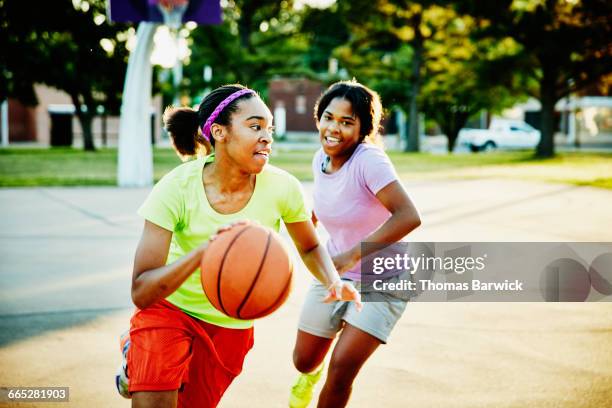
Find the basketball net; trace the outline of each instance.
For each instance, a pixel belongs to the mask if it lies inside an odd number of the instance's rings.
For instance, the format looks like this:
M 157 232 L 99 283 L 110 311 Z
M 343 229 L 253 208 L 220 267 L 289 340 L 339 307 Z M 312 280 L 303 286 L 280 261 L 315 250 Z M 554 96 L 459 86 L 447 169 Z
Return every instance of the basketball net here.
M 173 83 L 175 91 L 174 105 L 179 106 L 180 104 L 179 88 L 182 81 L 183 74 L 182 69 L 182 64 L 179 54 L 178 56 L 180 34 L 179 29 L 182 23 L 183 16 L 188 6 L 189 0 L 149 0 L 151 4 L 157 3 L 158 8 L 162 14 L 164 19 L 164 23 L 169 29 L 174 40 L 177 53 L 173 68 Z
M 170 28 L 174 30 L 178 30 L 182 23 L 182 18 L 188 6 L 189 0 L 158 0 L 157 5 L 164 18 L 164 24 Z

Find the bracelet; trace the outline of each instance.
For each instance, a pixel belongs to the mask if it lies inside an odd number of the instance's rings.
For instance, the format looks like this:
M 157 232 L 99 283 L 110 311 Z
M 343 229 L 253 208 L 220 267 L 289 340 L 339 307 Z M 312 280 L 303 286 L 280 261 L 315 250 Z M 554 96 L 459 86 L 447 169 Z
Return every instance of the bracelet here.
M 341 279 L 339 278 L 335 280 L 327 287 L 328 292 L 330 290 L 339 283 L 341 283 Z

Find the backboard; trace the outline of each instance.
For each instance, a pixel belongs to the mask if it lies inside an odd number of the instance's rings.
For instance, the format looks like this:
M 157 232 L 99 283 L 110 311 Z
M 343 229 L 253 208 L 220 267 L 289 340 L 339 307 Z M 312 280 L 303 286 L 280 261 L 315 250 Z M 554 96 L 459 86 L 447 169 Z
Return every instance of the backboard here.
M 137 23 L 143 21 L 164 23 L 164 19 L 158 7 L 159 0 L 108 0 L 107 7 L 107 12 L 110 20 L 114 22 L 128 22 Z M 188 0 L 187 9 L 183 15 L 182 22 L 193 21 L 199 24 L 222 24 L 220 0 Z M 161 2 L 172 3 L 172 0 L 163 0 Z M 178 0 L 179 4 L 185 1 Z

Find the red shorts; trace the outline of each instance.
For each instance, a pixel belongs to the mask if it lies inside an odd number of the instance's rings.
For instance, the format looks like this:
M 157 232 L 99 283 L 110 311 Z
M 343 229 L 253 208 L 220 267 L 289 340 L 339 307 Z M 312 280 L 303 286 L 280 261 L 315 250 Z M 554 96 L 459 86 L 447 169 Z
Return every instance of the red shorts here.
M 190 316 L 165 300 L 162 300 L 151 306 L 141 310 L 137 309 L 131 320 L 130 337 L 131 343 L 127 355 L 127 362 L 130 392 L 178 390 L 178 407 L 216 407 L 224 392 L 236 376 L 241 372 L 244 359 L 254 342 L 254 329 L 231 329 L 213 325 Z

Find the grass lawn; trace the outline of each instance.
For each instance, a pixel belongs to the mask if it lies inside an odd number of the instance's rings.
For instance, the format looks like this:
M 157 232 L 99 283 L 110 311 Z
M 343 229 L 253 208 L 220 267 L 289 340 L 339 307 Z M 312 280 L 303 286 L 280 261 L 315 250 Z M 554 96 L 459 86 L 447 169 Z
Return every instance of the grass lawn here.
M 588 186 L 612 189 L 612 153 L 580 153 L 570 152 L 558 153 L 554 158 L 546 159 L 539 159 L 534 157 L 532 152 L 498 152 L 494 153 L 438 156 L 440 155 L 420 155 L 390 154 L 402 179 L 406 180 L 425 179 L 472 179 L 493 178 L 514 179 L 560 183 Z
M 80 149 L 60 148 L 43 149 L 39 148 L 33 149 L 10 148 L 8 149 L 0 149 L 0 186 L 4 187 L 13 186 L 65 186 L 88 185 L 116 185 L 117 159 L 117 149 L 99 149 L 95 152 L 86 152 Z M 170 170 L 182 163 L 172 149 L 154 149 L 154 174 L 156 181 Z
M 444 155 L 420 153 L 410 153 L 390 152 L 389 154 L 401 178 L 405 180 L 432 180 L 455 179 L 502 178 L 564 183 L 591 186 L 612 189 L 612 153 L 559 153 L 553 159 L 535 159 L 532 151 L 522 151 L 518 152 L 498 152 L 483 154 L 466 154 Z M 272 159 L 272 163 L 289 171 L 302 180 L 312 180 L 310 161 L 312 152 L 293 152 L 285 154 L 281 153 Z
M 507 178 L 567 183 L 612 189 L 612 153 L 560 153 L 553 159 L 535 159 L 531 151 L 517 152 L 499 152 L 483 154 L 468 154 L 446 155 L 389 153 L 402 179 L 409 180 L 464 179 L 485 178 Z M 0 187 L 29 186 L 116 185 L 117 149 L 101 149 L 93 153 L 75 149 L 32 149 L 10 148 L 0 150 Z M 292 173 L 301 180 L 312 180 L 310 163 L 313 151 L 296 151 L 290 152 L 277 150 L 271 159 L 271 163 Z M 181 163 L 172 149 L 154 149 L 154 171 L 156 180 Z

